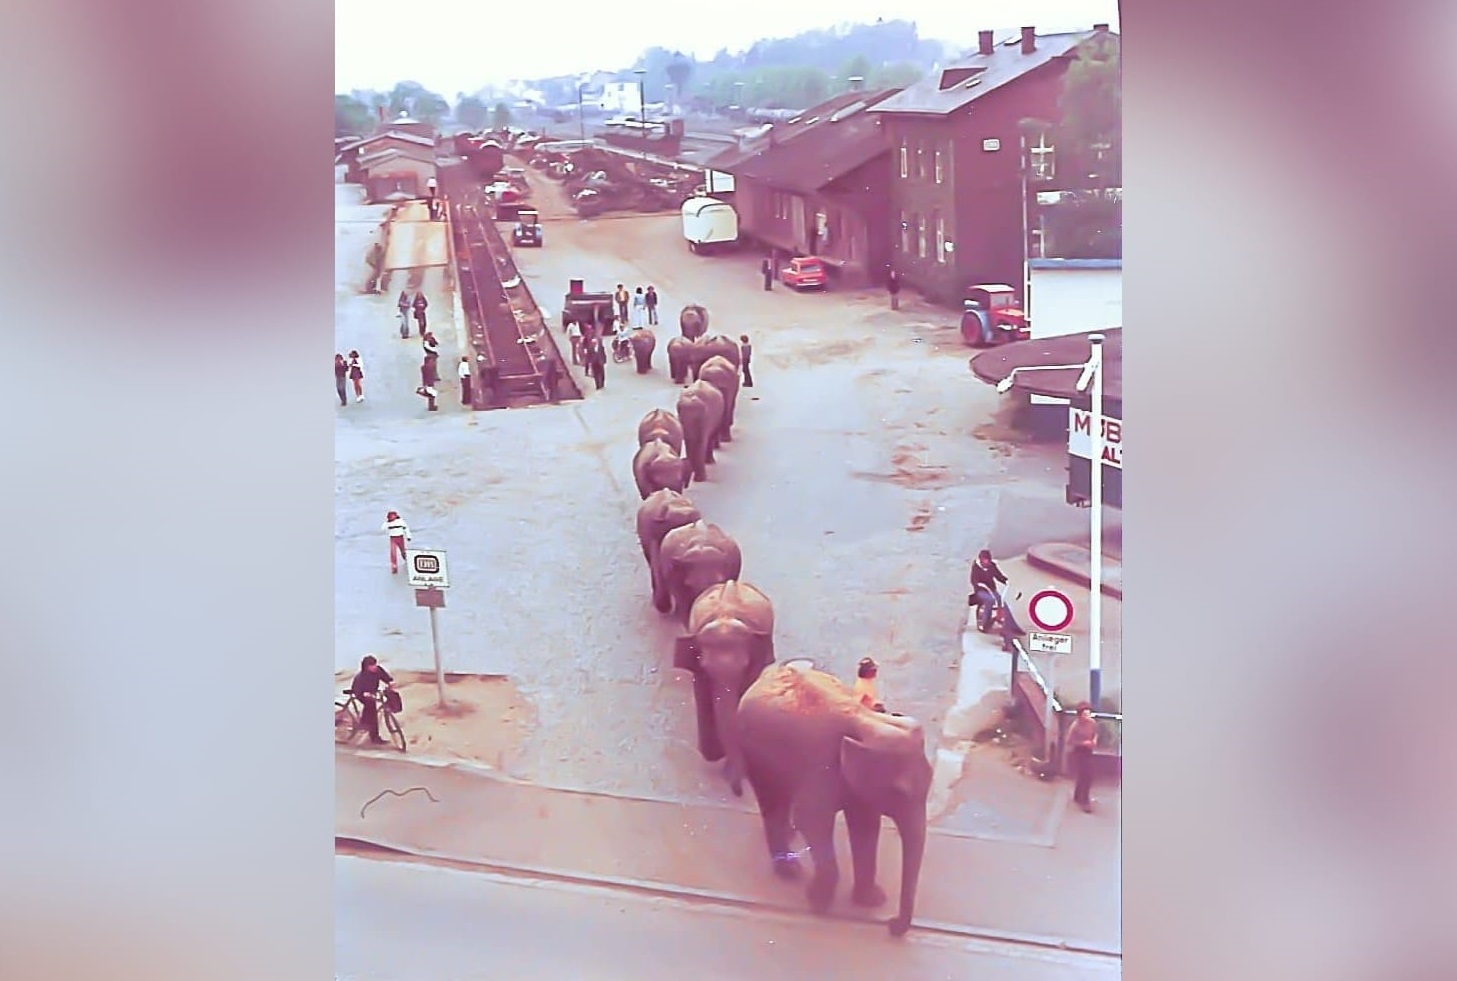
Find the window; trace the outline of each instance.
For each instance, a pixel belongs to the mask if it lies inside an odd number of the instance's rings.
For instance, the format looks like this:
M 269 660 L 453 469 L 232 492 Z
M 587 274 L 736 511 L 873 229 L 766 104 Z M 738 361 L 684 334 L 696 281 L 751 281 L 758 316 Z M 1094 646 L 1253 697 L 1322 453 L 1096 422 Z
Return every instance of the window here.
M 1055 172 L 1055 147 L 1047 141 L 1047 134 L 1043 132 L 1038 135 L 1038 143 L 1029 149 L 1030 161 L 1030 172 L 1033 179 L 1048 180 L 1053 179 Z
M 935 258 L 938 263 L 945 264 L 947 260 L 945 248 L 946 236 L 945 221 L 944 217 L 937 215 L 934 220 L 935 232 Z
M 789 194 L 785 192 L 776 191 L 772 192 L 773 215 L 776 220 L 788 220 L 791 215 L 791 198 Z
M 923 143 L 918 142 L 916 148 L 916 175 L 918 179 L 924 180 L 927 176 L 926 158 L 925 147 Z
M 916 223 L 917 247 L 917 254 L 919 258 L 924 259 L 927 255 L 927 225 L 924 216 L 917 216 Z
M 934 150 L 934 177 L 935 183 L 940 184 L 944 182 L 945 174 L 944 159 L 942 147 L 938 144 Z
M 909 254 L 911 249 L 910 242 L 910 222 L 906 212 L 901 212 L 899 226 L 899 245 L 900 251 L 904 254 Z
M 899 176 L 907 179 L 909 171 L 908 160 L 909 156 L 908 145 L 903 138 L 898 150 L 899 170 Z

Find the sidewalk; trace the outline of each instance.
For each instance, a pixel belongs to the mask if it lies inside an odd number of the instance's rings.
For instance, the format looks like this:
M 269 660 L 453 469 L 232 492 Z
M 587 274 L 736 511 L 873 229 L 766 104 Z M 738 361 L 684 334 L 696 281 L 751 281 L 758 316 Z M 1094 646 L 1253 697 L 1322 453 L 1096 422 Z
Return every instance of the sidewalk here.
M 336 835 L 429 857 L 600 881 L 805 912 L 803 883 L 783 883 L 771 873 L 751 790 L 741 809 L 692 806 L 551 789 L 514 782 L 480 771 L 340 753 L 336 754 Z M 1103 808 L 1096 815 L 1070 814 L 1054 848 L 952 837 L 931 832 L 915 917 L 922 924 L 1111 953 L 1119 953 L 1119 849 L 1106 842 L 1119 823 L 1116 794 L 1105 794 Z M 888 822 L 881 839 L 880 883 L 893 898 L 868 918 L 883 920 L 893 912 L 899 872 L 899 842 Z M 850 883 L 848 845 L 842 822 L 836 835 L 842 878 L 835 911 L 844 917 L 865 916 L 847 902 Z M 388 789 L 399 793 L 425 787 L 437 802 L 419 791 L 370 799 Z

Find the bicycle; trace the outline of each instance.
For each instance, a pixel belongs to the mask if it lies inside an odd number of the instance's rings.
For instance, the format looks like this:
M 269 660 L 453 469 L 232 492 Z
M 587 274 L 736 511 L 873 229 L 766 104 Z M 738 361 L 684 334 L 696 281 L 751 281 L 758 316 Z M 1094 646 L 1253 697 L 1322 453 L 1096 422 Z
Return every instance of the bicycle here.
M 367 735 L 367 728 L 363 723 L 363 706 L 361 697 L 346 689 L 342 692 L 344 699 L 335 701 L 335 729 L 336 743 L 351 744 L 362 735 Z M 396 713 L 402 709 L 402 702 L 397 691 L 388 688 L 381 691 L 376 701 L 377 713 L 390 742 L 402 753 L 406 752 L 406 740 Z

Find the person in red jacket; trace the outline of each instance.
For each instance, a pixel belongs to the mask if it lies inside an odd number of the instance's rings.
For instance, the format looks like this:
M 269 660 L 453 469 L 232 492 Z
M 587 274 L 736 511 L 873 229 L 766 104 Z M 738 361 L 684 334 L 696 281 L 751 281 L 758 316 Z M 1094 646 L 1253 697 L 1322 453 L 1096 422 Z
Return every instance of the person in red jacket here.
M 404 558 L 406 550 L 406 544 L 411 538 L 410 532 L 406 523 L 397 511 L 391 510 L 387 514 L 382 530 L 389 536 L 389 558 L 392 575 L 398 573 L 398 560 Z

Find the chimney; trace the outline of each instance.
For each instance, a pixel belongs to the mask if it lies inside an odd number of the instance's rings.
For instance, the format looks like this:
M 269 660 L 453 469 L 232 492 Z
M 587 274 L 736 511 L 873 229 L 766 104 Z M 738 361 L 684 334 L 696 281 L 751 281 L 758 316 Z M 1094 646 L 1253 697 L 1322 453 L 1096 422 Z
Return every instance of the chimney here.
M 386 117 L 386 109 L 383 105 L 377 107 L 377 111 L 378 123 L 382 125 L 385 123 Z
M 853 76 L 848 78 L 849 91 L 862 91 L 864 88 L 865 79 L 860 76 Z
M 1021 53 L 1026 54 L 1031 54 L 1036 50 L 1035 35 L 1035 27 L 1027 26 L 1021 27 Z
M 1110 25 L 1107 23 L 1098 23 L 1093 25 L 1094 32 L 1101 33 L 1108 33 L 1110 29 Z
M 978 32 L 978 53 L 983 56 L 991 56 L 994 52 L 994 32 L 989 30 L 983 30 Z

